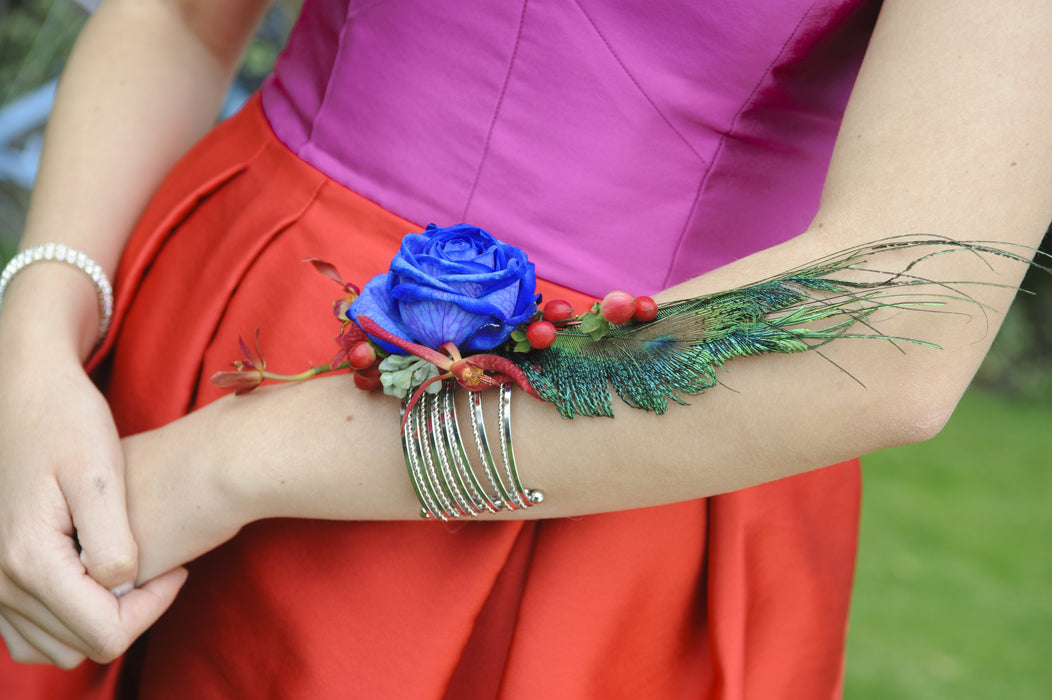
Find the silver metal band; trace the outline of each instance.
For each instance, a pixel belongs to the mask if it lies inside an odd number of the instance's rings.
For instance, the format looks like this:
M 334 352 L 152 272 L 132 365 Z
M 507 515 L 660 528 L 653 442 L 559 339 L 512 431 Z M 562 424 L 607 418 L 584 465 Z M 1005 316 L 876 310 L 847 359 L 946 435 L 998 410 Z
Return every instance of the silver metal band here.
M 437 395 L 423 393 L 406 417 L 407 401 L 403 401 L 402 411 L 404 419 L 402 442 L 405 462 L 412 486 L 421 506 L 420 516 L 444 521 L 464 517 L 476 517 L 484 511 L 494 513 L 504 510 L 518 510 L 541 503 L 545 496 L 538 490 L 523 488 L 517 470 L 511 436 L 511 384 L 503 384 L 499 390 L 498 419 L 500 426 L 500 454 L 503 470 L 498 469 L 488 440 L 482 408 L 481 392 L 470 392 L 470 420 L 477 453 L 490 488 L 484 487 L 467 455 L 458 422 L 454 400 L 455 380 L 446 380 Z
M 450 390 L 441 392 L 444 407 L 449 417 L 446 423 L 446 435 L 447 443 L 452 447 L 455 463 L 459 472 L 467 478 L 466 486 L 473 502 L 479 507 L 496 514 L 500 509 L 500 502 L 492 500 L 485 490 L 470 465 L 458 424 L 454 396 L 454 390 Z
M 99 311 L 98 342 L 102 341 L 108 332 L 113 313 L 113 293 L 111 284 L 102 268 L 92 259 L 82 252 L 62 244 L 48 243 L 19 252 L 7 265 L 0 274 L 0 304 L 9 283 L 17 274 L 30 265 L 43 261 L 62 262 L 73 266 L 85 273 L 94 284 L 98 301 Z

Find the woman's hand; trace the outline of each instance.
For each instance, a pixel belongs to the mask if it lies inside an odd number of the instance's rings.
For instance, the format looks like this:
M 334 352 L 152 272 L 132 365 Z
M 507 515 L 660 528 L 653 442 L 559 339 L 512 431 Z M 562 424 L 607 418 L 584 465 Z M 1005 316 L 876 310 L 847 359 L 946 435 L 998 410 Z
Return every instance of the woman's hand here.
M 108 591 L 135 580 L 137 555 L 128 524 L 121 448 L 106 405 L 79 365 L 94 343 L 97 324 L 94 291 L 82 273 L 56 263 L 23 270 L 8 288 L 0 321 L 0 632 L 16 660 L 74 666 L 85 656 L 102 661 L 115 657 L 171 603 L 186 573 L 172 572 L 118 599 Z M 74 49 L 60 85 L 47 130 L 46 143 L 23 237 L 26 247 L 55 240 L 86 252 L 112 275 L 128 235 L 152 193 L 178 157 L 212 125 L 242 51 L 267 6 L 267 0 L 241 0 L 219 3 L 208 0 L 107 0 L 91 18 Z
M 0 331 L 0 491 L 0 631 L 14 659 L 26 663 L 50 663 L 69 668 L 86 658 L 107 662 L 123 652 L 171 603 L 186 574 L 178 571 L 119 598 L 111 590 L 123 592 L 136 578 L 137 554 L 127 516 L 122 457 L 119 440 L 107 404 L 80 365 L 77 351 L 54 336 L 17 323 L 31 304 L 47 297 L 32 285 L 45 279 L 50 289 L 60 291 L 65 280 L 78 283 L 77 273 L 54 266 L 25 273 L 27 287 L 13 288 Z

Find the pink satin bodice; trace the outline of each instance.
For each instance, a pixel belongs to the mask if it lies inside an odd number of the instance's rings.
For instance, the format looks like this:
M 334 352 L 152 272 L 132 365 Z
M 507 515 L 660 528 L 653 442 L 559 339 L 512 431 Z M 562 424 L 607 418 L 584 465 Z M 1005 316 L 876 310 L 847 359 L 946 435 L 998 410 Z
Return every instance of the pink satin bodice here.
M 801 233 L 814 215 L 837 128 L 879 3 L 860 0 L 744 0 L 740 2 L 552 0 L 307 0 L 303 16 L 263 93 L 264 111 L 280 139 L 303 159 L 355 191 L 411 221 L 444 225 L 466 220 L 526 249 L 542 277 L 597 296 L 615 287 L 648 294 Z

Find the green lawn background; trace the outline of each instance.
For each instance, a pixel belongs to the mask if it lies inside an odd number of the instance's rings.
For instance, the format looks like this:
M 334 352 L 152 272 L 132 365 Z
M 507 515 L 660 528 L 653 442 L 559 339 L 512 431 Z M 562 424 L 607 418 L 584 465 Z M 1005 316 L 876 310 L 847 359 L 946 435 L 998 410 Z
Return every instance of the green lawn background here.
M 930 442 L 875 453 L 863 459 L 864 489 L 860 550 L 848 642 L 846 696 L 849 700 L 888 699 L 1052 699 L 1052 524 L 1052 405 L 1047 401 L 1017 401 L 972 388 L 944 430 Z

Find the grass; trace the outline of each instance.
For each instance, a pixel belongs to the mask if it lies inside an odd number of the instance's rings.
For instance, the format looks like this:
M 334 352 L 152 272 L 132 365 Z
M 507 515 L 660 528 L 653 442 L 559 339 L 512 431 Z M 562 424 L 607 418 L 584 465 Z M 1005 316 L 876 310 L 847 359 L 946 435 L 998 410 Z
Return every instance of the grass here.
M 0 231 L 0 266 L 6 265 L 10 258 L 14 256 L 17 251 L 17 241 L 13 235 L 4 235 L 4 231 Z
M 973 390 L 967 394 L 945 430 L 931 442 L 879 452 L 864 459 L 865 488 L 859 561 L 848 646 L 846 697 L 850 700 L 897 698 L 933 700 L 1003 698 L 1022 700 L 1052 697 L 1052 513 L 1052 408 L 1046 403 L 1022 403 Z

